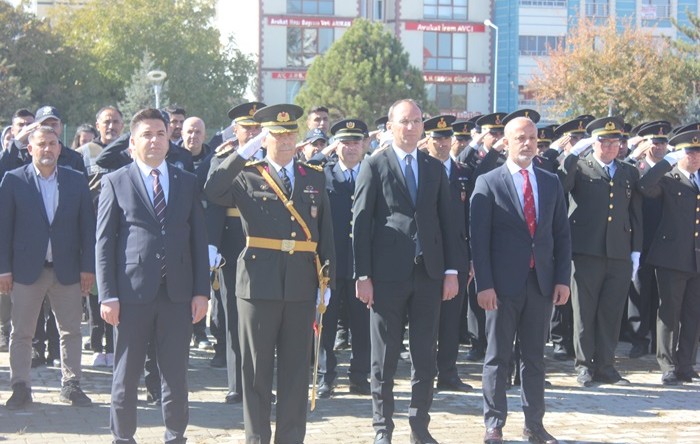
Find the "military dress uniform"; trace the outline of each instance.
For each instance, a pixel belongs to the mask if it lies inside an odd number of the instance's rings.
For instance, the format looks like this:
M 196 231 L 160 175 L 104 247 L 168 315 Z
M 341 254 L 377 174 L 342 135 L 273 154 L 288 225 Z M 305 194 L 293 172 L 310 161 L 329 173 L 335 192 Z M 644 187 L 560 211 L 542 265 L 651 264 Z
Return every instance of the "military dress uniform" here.
M 295 161 L 289 162 L 294 172 L 284 171 L 289 182 L 281 178 L 269 156 L 259 161 L 248 161 L 239 154 L 245 147 L 227 157 L 211 175 L 205 186 L 205 192 L 210 202 L 230 208 L 238 207 L 246 245 L 237 260 L 236 291 L 242 361 L 244 421 L 247 443 L 268 443 L 272 440 L 270 422 L 273 371 L 276 357 L 278 367 L 275 442 L 293 443 L 304 442 L 309 380 L 308 367 L 311 353 L 312 333 L 319 280 L 315 254 L 321 262 L 330 261 L 330 284 L 332 289 L 334 276 L 334 242 L 329 200 L 325 190 L 325 177 L 319 168 Z M 272 133 L 284 133 L 298 130 L 296 121 L 304 112 L 296 105 L 275 105 L 262 108 L 253 117 Z M 297 216 L 290 213 L 290 206 L 297 210 Z
M 694 356 L 700 334 L 700 192 L 698 188 L 698 172 L 683 171 L 678 165 L 673 166 L 666 160 L 662 160 L 640 179 L 639 189 L 646 196 L 661 198 L 663 205 L 661 220 L 647 256 L 648 263 L 655 266 L 660 299 L 657 322 L 657 360 L 663 373 L 662 382 L 667 385 L 675 385 L 681 382 L 691 382 L 698 377 L 692 367 L 695 361 Z M 671 143 L 677 149 L 700 151 L 700 131 L 691 131 L 673 136 Z
M 633 166 L 615 159 L 611 163 L 612 175 L 606 172 L 592 152 L 582 158 L 570 154 L 565 160 L 560 171 L 564 190 L 570 193 L 569 218 L 571 229 L 573 259 L 572 302 L 574 317 L 574 342 L 578 379 L 581 384 L 587 386 L 594 380 L 606 383 L 626 382 L 614 367 L 614 359 L 624 307 L 632 275 L 631 252 L 641 252 L 642 238 L 641 196 L 637 190 L 639 174 Z M 595 120 L 586 127 L 593 137 L 621 137 L 622 122 L 614 116 Z

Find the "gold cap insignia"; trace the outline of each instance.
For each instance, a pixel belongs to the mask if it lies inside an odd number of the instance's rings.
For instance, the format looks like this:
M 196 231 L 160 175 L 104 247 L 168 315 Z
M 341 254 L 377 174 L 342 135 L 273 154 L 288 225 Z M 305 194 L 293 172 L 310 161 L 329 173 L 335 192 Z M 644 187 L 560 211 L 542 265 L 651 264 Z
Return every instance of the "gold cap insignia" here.
M 355 122 L 350 121 L 346 123 L 346 128 L 350 129 L 354 129 L 355 127 Z
M 579 121 L 579 124 L 577 129 L 580 130 L 585 130 L 583 121 Z
M 499 115 L 496 115 L 495 119 L 495 123 L 496 125 L 500 125 L 501 123 L 501 119 Z
M 290 121 L 290 117 L 288 113 L 286 112 L 280 112 L 277 116 L 277 121 L 280 122 L 286 122 Z
M 663 136 L 664 134 L 665 136 L 664 131 L 662 126 L 660 129 L 659 127 L 659 131 L 658 135 Z
M 529 111 L 525 111 L 524 116 L 528 118 L 529 118 Z
M 700 139 L 698 137 L 694 137 L 692 140 L 692 143 L 695 144 L 700 144 Z
M 252 107 L 248 114 L 251 116 L 253 116 L 256 111 L 256 105 L 252 105 L 254 106 Z
M 444 118 L 441 118 L 439 122 L 437 124 L 437 128 L 442 129 L 446 128 L 447 127 L 447 123 L 445 122 Z
M 546 138 L 545 137 L 545 131 L 543 130 L 541 130 L 539 138 L 542 139 Z
M 616 128 L 615 123 L 611 121 L 610 121 L 605 124 L 605 130 L 615 130 Z

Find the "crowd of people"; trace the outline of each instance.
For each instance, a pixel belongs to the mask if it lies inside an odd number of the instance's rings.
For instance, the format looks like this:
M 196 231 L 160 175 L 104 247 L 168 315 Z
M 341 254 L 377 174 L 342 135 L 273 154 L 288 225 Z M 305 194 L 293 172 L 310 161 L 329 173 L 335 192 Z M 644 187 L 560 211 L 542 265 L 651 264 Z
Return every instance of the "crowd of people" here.
M 0 142 L 0 351 L 10 353 L 12 394 L 5 406 L 16 411 L 31 405 L 31 368 L 46 364 L 61 367 L 61 401 L 77 406 L 92 405 L 80 384 L 82 348 L 92 350 L 92 366 L 113 368 L 110 426 L 115 444 L 135 442 L 137 388 L 144 372 L 148 403 L 162 405 L 166 442 L 184 442 L 188 420 L 187 367 L 189 347 L 214 350 L 209 365 L 227 368 L 228 386 L 222 402 L 242 403 L 247 443 L 298 443 L 304 440 L 309 399 L 332 399 L 337 387 L 337 350 L 350 348 L 349 392 L 371 397 L 375 444 L 391 444 L 394 428 L 394 379 L 399 359 L 411 361 L 410 442 L 436 443 L 428 430 L 434 390 L 472 392 L 458 374 L 459 343 L 471 345 L 464 359 L 483 362 L 484 443 L 502 443 L 507 414 L 506 389 L 520 384 L 526 424 L 522 435 L 532 443 L 558 443 L 544 428 L 545 343 L 553 343 L 553 359 L 573 362 L 572 376 L 580 386 L 630 383 L 614 366 L 618 340 L 631 341 L 630 359 L 655 352 L 660 369 L 660 384 L 672 386 L 700 380 L 694 368 L 700 334 L 700 122 L 674 128 L 668 121 L 641 122 L 635 127 L 619 118 L 583 115 L 559 124 L 541 125 L 535 109 L 490 113 L 462 121 L 451 115 L 427 116 L 411 98 L 394 102 L 373 124 L 348 116 L 331 124 L 328 108 L 246 102 L 227 112 L 232 124 L 205 143 L 206 122 L 178 107 L 140 110 L 128 122 L 115 105 L 98 110 L 94 125 L 80 125 L 70 148 L 63 144 L 60 110 L 52 106 L 16 111 Z M 91 335 L 83 345 L 80 329 L 85 311 Z M 276 408 L 274 438 L 270 417 Z

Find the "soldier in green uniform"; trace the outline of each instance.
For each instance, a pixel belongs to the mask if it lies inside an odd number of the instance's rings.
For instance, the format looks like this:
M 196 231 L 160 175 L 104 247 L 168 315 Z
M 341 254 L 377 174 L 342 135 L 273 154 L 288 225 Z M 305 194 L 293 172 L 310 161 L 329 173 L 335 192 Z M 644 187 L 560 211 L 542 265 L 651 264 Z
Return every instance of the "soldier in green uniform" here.
M 636 188 L 640 173 L 634 167 L 617 159 L 624 124 L 618 117 L 605 117 L 593 121 L 585 127 L 593 139 L 593 150 L 587 155 L 579 158 L 579 148 L 573 148 L 565 159 L 560 170 L 564 191 L 570 193 L 569 219 L 571 227 L 573 261 L 572 302 L 574 317 L 574 344 L 576 359 L 577 382 L 583 386 L 590 386 L 593 381 L 615 384 L 629 383 L 613 366 L 623 312 L 631 279 L 637 271 L 642 243 L 642 199 Z
M 330 262 L 330 287 L 334 285 L 334 244 L 329 201 L 325 188 L 325 177 L 320 168 L 294 160 L 298 119 L 304 111 L 296 105 L 283 104 L 260 108 L 253 116 L 263 127 L 263 132 L 228 157 L 210 176 L 205 186 L 206 198 L 219 205 L 238 208 L 247 244 L 238 258 L 236 290 L 242 360 L 244 416 L 246 443 L 271 443 L 271 394 L 276 353 L 278 367 L 275 442 L 294 443 L 303 442 L 305 436 L 312 334 L 311 329 L 319 296 L 328 302 L 330 291 L 319 294 L 319 263 Z M 249 161 L 262 144 L 267 147 L 267 155 L 263 160 Z

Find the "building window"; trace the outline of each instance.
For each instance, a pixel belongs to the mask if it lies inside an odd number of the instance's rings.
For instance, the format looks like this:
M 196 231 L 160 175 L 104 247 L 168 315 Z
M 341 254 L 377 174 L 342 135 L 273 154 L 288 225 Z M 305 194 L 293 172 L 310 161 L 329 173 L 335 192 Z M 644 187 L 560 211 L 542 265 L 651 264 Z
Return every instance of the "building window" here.
M 287 12 L 291 14 L 302 14 L 325 15 L 334 15 L 334 0 L 287 0 Z
M 462 20 L 467 20 L 467 4 L 468 0 L 424 0 L 424 18 L 429 19 Z
M 376 20 L 380 20 L 380 21 L 384 19 L 384 0 L 376 0 L 373 2 L 374 6 L 374 13 L 373 18 Z
M 552 36 L 519 36 L 519 55 L 524 56 L 544 56 L 548 55 L 549 51 L 555 49 L 564 41 L 564 37 Z
M 304 83 L 303 81 L 295 80 L 286 80 L 286 103 L 293 103 L 296 97 Z
M 462 33 L 448 33 L 424 32 L 423 36 L 424 40 L 424 70 L 465 71 L 467 68 L 467 35 Z
M 438 109 L 445 111 L 458 110 L 463 111 L 467 109 L 467 84 L 461 84 L 431 83 L 426 83 L 425 87 L 428 101 L 434 103 Z
M 520 0 L 519 2 L 520 6 L 541 7 L 566 7 L 566 0 Z
M 585 0 L 585 13 L 587 17 L 595 18 L 602 17 L 608 17 L 609 13 L 609 0 Z
M 309 66 L 315 57 L 326 52 L 333 42 L 334 36 L 334 32 L 332 28 L 297 28 L 291 27 L 287 29 L 287 66 L 292 67 L 300 67 Z
M 642 0 L 640 15 L 642 20 L 657 20 L 670 18 L 671 14 L 671 9 L 670 0 Z

